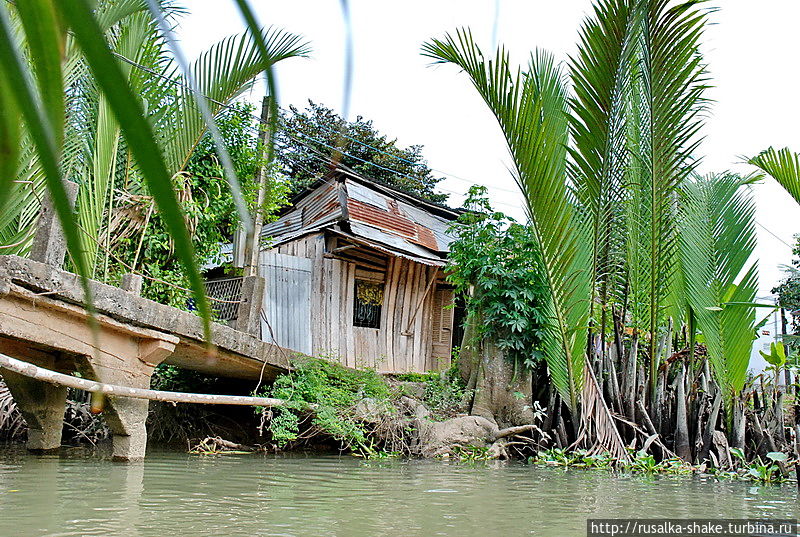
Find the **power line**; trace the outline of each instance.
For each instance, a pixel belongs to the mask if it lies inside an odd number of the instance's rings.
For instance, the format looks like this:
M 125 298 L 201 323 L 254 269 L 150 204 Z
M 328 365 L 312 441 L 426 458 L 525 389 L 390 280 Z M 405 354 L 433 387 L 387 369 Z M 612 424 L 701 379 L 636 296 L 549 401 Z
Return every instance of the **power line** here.
M 116 52 L 112 52 L 115 56 L 132 66 L 175 85 L 179 86 L 188 91 L 192 91 L 191 87 L 177 79 L 167 76 L 122 55 Z M 416 163 L 404 158 L 382 150 L 343 133 L 334 130 L 321 124 L 323 129 L 341 136 L 389 157 L 409 164 L 413 166 L 427 166 L 422 163 Z M 473 185 L 483 186 L 490 189 L 515 194 L 519 191 L 477 182 L 436 168 L 427 167 L 432 171 L 443 174 L 448 178 L 458 180 Z M 241 114 L 246 114 L 259 123 L 264 123 L 260 116 L 245 112 L 238 108 L 214 99 L 206 95 L 200 95 L 216 105 Z M 364 160 L 346 152 L 336 149 L 343 154 L 379 168 L 404 177 L 416 180 L 420 178 L 410 176 L 392 168 L 388 168 L 369 161 Z M 325 145 L 322 141 L 307 135 L 281 121 L 281 123 L 286 129 L 291 130 L 315 142 Z M 437 187 L 444 191 L 459 195 L 463 194 Z
M 767 228 L 762 224 L 756 220 L 754 220 L 756 224 L 779 241 L 790 248 L 794 248 L 794 246 L 788 243 L 776 234 Z

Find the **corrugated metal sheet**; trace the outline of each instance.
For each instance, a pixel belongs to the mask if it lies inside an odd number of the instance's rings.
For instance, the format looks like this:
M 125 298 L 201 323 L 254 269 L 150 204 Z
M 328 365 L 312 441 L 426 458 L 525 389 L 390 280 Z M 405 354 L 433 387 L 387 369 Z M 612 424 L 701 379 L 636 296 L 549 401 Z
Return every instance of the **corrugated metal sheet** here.
M 301 208 L 290 212 L 274 222 L 266 224 L 262 227 L 262 236 L 276 238 L 299 231 L 302 226 L 302 217 L 303 209 Z
M 335 185 L 326 183 L 298 203 L 298 207 L 302 206 L 304 208 L 303 219 L 303 225 L 307 226 L 320 221 L 333 214 L 340 213 L 339 209 L 337 192 Z
M 406 215 L 411 220 L 430 231 L 433 234 L 436 245 L 435 250 L 442 252 L 448 252 L 450 242 L 454 240 L 452 236 L 448 235 L 447 231 L 452 221 L 432 214 L 422 209 L 401 201 L 399 203 L 401 209 Z M 428 244 L 423 245 L 428 246 Z
M 415 223 L 401 215 L 393 214 L 386 210 L 382 210 L 375 207 L 353 199 L 348 199 L 348 210 L 351 221 L 357 221 L 377 227 L 389 232 L 411 238 L 416 238 L 417 233 Z
M 444 266 L 446 261 L 434 253 L 403 238 L 375 227 L 355 222 L 350 222 L 351 233 L 347 233 L 340 230 L 333 230 L 338 234 L 351 238 L 361 238 L 370 246 L 393 255 L 407 258 L 427 265 Z
M 416 229 L 417 233 L 417 238 L 416 243 L 421 245 L 434 251 L 439 251 L 440 249 L 438 246 L 434 233 L 429 229 L 419 224 L 415 224 Z
M 389 210 L 388 202 L 388 198 L 363 185 L 351 181 L 347 185 L 347 193 L 350 198 L 376 207 L 383 210 Z
M 306 225 L 311 225 L 319 222 L 338 219 L 341 215 L 340 207 L 337 199 L 331 199 L 315 214 L 304 220 Z

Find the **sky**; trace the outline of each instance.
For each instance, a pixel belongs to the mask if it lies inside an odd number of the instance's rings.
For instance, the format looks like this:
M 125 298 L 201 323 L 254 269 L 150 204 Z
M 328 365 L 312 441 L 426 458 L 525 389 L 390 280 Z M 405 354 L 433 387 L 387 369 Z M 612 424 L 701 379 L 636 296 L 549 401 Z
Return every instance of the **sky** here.
M 549 50 L 562 62 L 575 52 L 579 25 L 591 9 L 591 0 L 440 0 L 392 2 L 377 0 L 350 0 L 354 62 L 349 116 L 370 118 L 380 131 L 398 139 L 398 145 L 424 144 L 424 154 L 436 174 L 447 178 L 440 184 L 458 206 L 471 182 L 485 184 L 497 209 L 523 220 L 522 199 L 508 171 L 509 160 L 499 127 L 464 75 L 451 65 L 432 66 L 419 52 L 422 42 L 467 25 L 485 51 L 492 48 L 495 40 L 510 49 L 513 62 L 525 63 L 530 52 L 538 48 Z M 729 170 L 745 173 L 755 171 L 742 160 L 772 145 L 800 149 L 800 105 L 796 59 L 800 37 L 795 21 L 800 20 L 800 3 L 795 0 L 715 0 L 719 8 L 713 15 L 702 44 L 713 87 L 706 93 L 714 102 L 705 125 L 700 173 Z M 250 0 L 261 24 L 278 26 L 304 36 L 313 47 L 310 57 L 280 62 L 276 67 L 280 105 L 304 107 L 309 99 L 343 112 L 346 26 L 337 0 Z M 759 297 L 766 297 L 783 276 L 780 266 L 789 262 L 794 233 L 800 233 L 800 207 L 770 178 L 752 187 L 756 203 L 760 284 Z M 233 0 L 183 0 L 190 13 L 181 20 L 178 35 L 185 54 L 192 59 L 215 42 L 245 29 Z M 260 103 L 264 86 L 258 86 L 245 98 Z

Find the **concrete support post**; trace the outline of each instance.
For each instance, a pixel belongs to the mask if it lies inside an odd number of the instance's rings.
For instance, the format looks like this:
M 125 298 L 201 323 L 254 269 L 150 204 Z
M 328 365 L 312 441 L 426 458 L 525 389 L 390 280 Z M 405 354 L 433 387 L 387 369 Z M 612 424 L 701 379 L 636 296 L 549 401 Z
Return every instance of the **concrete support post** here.
M 260 317 L 260 312 L 262 307 L 265 288 L 265 281 L 263 277 L 259 276 L 247 276 L 243 278 L 240 298 L 242 302 L 238 306 L 235 328 L 240 331 L 259 337 L 261 324 Z
M 174 350 L 175 344 L 161 340 L 142 340 L 139 344 L 138 360 L 130 360 L 121 365 L 115 356 L 104 354 L 97 356 L 84 355 L 76 359 L 77 369 L 85 376 L 101 382 L 145 389 L 149 388 L 151 376 L 155 367 L 169 356 Z M 144 459 L 146 450 L 147 438 L 145 423 L 147 418 L 149 402 L 145 400 L 122 397 L 108 397 L 97 405 L 102 408 L 105 420 L 112 432 L 113 459 L 119 461 L 136 461 Z
M 66 240 L 51 197 L 48 193 L 43 199 L 38 224 L 29 255 L 30 259 L 50 265 L 57 268 L 62 268 L 67 250 Z M 67 180 L 64 184 L 70 204 L 74 206 L 78 190 L 78 184 Z
M 0 368 L 0 372 L 28 426 L 28 435 L 27 446 L 28 450 L 39 453 L 57 450 L 61 444 L 64 414 L 66 409 L 67 388 L 34 379 Z M 4 345 L 4 353 L 32 362 L 49 369 L 60 369 L 56 363 L 56 357 L 45 353 L 35 352 L 21 353 L 15 344 Z
M 140 274 L 124 273 L 121 279 L 120 288 L 138 296 L 141 296 L 142 289 L 143 283 L 143 278 Z

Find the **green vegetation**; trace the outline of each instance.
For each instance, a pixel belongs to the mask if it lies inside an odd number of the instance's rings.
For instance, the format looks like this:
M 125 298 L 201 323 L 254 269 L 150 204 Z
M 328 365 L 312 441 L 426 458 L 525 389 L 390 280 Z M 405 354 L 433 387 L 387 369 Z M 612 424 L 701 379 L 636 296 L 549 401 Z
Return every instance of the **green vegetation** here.
M 577 53 L 563 70 L 548 52 L 536 51 L 521 70 L 512 64 L 508 50 L 483 51 L 467 28 L 423 44 L 422 53 L 434 61 L 460 67 L 498 121 L 513 161 L 511 172 L 527 202 L 528 226 L 512 240 L 529 252 L 524 257 L 514 253 L 499 261 L 477 250 L 453 253 L 461 290 L 481 279 L 493 286 L 492 272 L 521 257 L 524 267 L 517 282 L 497 280 L 490 306 L 482 306 L 502 328 L 478 326 L 513 350 L 522 336 L 514 331 L 519 325 L 532 332 L 525 337 L 542 341 L 524 349 L 526 363 L 534 365 L 537 350 L 546 362 L 549 382 L 568 408 L 573 427 L 567 442 L 610 453 L 623 462 L 631 458 L 625 445 L 646 443 L 645 429 L 658 434 L 685 460 L 703 459 L 715 426 L 718 413 L 708 413 L 718 392 L 725 401 L 722 413 L 730 444 L 744 449 L 747 394 L 745 378 L 756 330 L 755 299 L 757 268 L 750 260 L 755 244 L 754 204 L 747 186 L 759 177 L 723 173 L 700 177 L 696 174 L 703 121 L 708 109 L 706 68 L 700 48 L 710 12 L 702 2 L 657 0 L 598 0 L 581 27 Z M 784 156 L 760 161 L 765 170 L 779 160 L 783 177 L 798 171 L 797 161 Z M 783 439 L 781 419 L 770 420 L 766 428 Z M 529 295 L 516 303 L 524 291 L 539 298 L 536 312 Z M 554 414 L 562 403 L 551 398 L 549 412 Z M 696 352 L 697 342 L 705 344 L 703 357 Z M 746 446 L 751 457 L 762 447 Z M 513 225 L 498 228 L 509 234 Z M 627 418 L 623 424 L 611 412 Z
M 475 341 L 491 340 L 508 356 L 531 369 L 544 360 L 540 401 L 549 399 L 550 431 L 562 435 L 561 445 L 579 445 L 644 473 L 671 472 L 673 462 L 625 446 L 650 447 L 655 436 L 687 462 L 712 460 L 712 436 L 720 426 L 742 458 L 757 462 L 745 473 L 766 482 L 783 475 L 778 449 L 789 452 L 783 419 L 784 394 L 775 382 L 761 390 L 746 381 L 748 359 L 756 333 L 753 201 L 748 187 L 757 177 L 726 173 L 696 176 L 709 80 L 700 47 L 711 10 L 697 0 L 598 0 L 581 27 L 578 51 L 563 69 L 548 52 L 536 51 L 521 70 L 512 65 L 507 49 L 483 52 L 467 28 L 424 44 L 425 57 L 461 68 L 497 119 L 512 158 L 511 172 L 525 198 L 528 222 L 522 226 L 493 211 L 481 189 L 470 191 L 470 211 L 456 227 L 449 279 L 466 298 Z M 227 106 L 265 72 L 271 88 L 274 63 L 307 54 L 307 47 L 297 35 L 259 28 L 245 0 L 236 1 L 249 31 L 212 46 L 193 66 L 178 65 L 169 37 L 158 28 L 175 24 L 180 11 L 169 1 L 151 10 L 140 0 L 0 2 L 0 242 L 4 253 L 26 253 L 44 193 L 50 193 L 65 232 L 72 268 L 81 275 L 89 303 L 88 277 L 111 282 L 129 269 L 148 273 L 147 296 L 175 305 L 185 305 L 182 285 L 190 288 L 209 335 L 210 312 L 198 268 L 238 226 L 249 230 L 255 215 L 267 218 L 285 201 L 286 183 L 277 170 L 286 169 L 299 187 L 326 170 L 325 154 L 380 181 L 438 202 L 445 199 L 433 191 L 438 181 L 415 145 L 404 150 L 362 118 L 350 123 L 314 102 L 303 112 L 293 109 L 281 119 L 279 162 L 271 160 L 274 149 L 258 143 L 250 108 L 228 111 Z M 291 402 L 269 421 L 274 441 L 282 445 L 321 431 L 352 449 L 374 453 L 363 405 L 388 405 L 393 395 L 375 371 L 354 372 L 326 361 L 300 361 L 267 392 Z M 750 160 L 800 201 L 800 154 L 769 149 Z M 468 392 L 453 371 L 425 379 L 425 400 L 437 418 L 454 412 Z M 578 452 L 553 455 L 556 461 L 602 467 L 604 459 Z M 782 345 L 768 355 L 777 379 L 792 361 Z M 72 213 L 64 181 L 78 182 L 77 210 Z M 405 161 L 384 174 L 372 167 L 396 156 Z M 792 279 L 780 291 L 787 306 L 797 298 Z M 254 184 L 257 170 L 268 178 L 266 184 Z M 255 207 L 257 187 L 268 201 Z M 165 368 L 162 381 L 178 383 Z
M 352 370 L 329 360 L 321 359 L 299 358 L 292 361 L 292 371 L 279 376 L 270 388 L 265 388 L 263 395 L 283 399 L 291 403 L 288 407 L 275 409 L 268 428 L 274 442 L 280 447 L 299 439 L 301 422 L 309 418 L 313 427 L 332 437 L 346 447 L 358 451 L 370 450 L 368 435 L 365 425 L 356 415 L 357 405 L 367 399 L 380 408 L 388 403 L 390 396 L 389 388 L 381 376 L 372 370 Z M 314 405 L 314 413 L 308 414 L 309 405 Z
M 486 340 L 492 341 L 511 359 L 530 367 L 541 359 L 540 350 L 546 324 L 547 287 L 542 275 L 541 262 L 536 245 L 535 236 L 531 227 L 518 224 L 503 214 L 492 210 L 485 187 L 472 186 L 464 205 L 468 210 L 451 229 L 457 239 L 451 244 L 447 280 L 455 286 L 457 293 L 465 297 L 468 318 L 465 323 L 473 322 L 476 329 L 472 334 L 472 341 L 465 341 L 464 345 L 475 345 Z
M 434 176 L 422 155 L 422 146 L 414 145 L 407 148 L 398 148 L 396 139 L 392 139 L 376 130 L 371 121 L 359 116 L 353 121 L 347 121 L 325 106 L 310 101 L 304 112 L 292 106 L 281 118 L 283 127 L 278 133 L 277 140 L 281 147 L 278 158 L 292 179 L 294 189 L 299 190 L 329 171 L 328 157 L 359 173 L 382 183 L 436 202 L 444 202 L 448 196 L 435 192 L 435 187 L 442 178 Z
M 180 288 L 187 286 L 187 278 L 182 266 L 175 258 L 173 242 L 158 212 L 153 211 L 152 197 L 141 191 L 141 186 L 130 182 L 119 195 L 118 205 L 112 207 L 112 220 L 110 224 L 111 247 L 116 258 L 102 260 L 108 268 L 108 279 L 114 280 L 131 267 L 159 280 L 146 280 L 143 290 L 143 295 L 159 302 L 185 309 L 189 295 Z M 179 194 L 198 259 L 203 263 L 217 259 L 222 245 L 232 241 L 234 233 L 240 225 L 234 202 L 229 193 L 218 153 L 211 136 L 206 134 L 196 146 L 183 171 L 175 176 L 175 189 Z M 251 213 L 260 212 L 264 221 L 269 223 L 277 209 L 287 202 L 288 184 L 284 177 L 274 172 L 266 174 L 264 205 L 256 207 L 258 185 L 254 179 L 258 168 L 268 168 L 264 149 L 257 136 L 257 129 L 252 106 L 237 105 L 230 109 L 223 110 L 217 118 L 217 124 L 240 183 L 245 200 Z
M 781 471 L 776 461 L 786 461 L 786 456 L 782 453 L 768 453 L 766 463 L 759 458 L 748 464 L 741 450 L 731 449 L 731 453 L 737 457 L 739 463 L 735 469 L 723 470 L 705 465 L 694 466 L 677 457 L 666 458 L 658 462 L 651 454 L 641 451 L 633 452 L 630 462 L 621 464 L 614 458 L 606 454 L 593 454 L 581 449 L 567 451 L 557 448 L 538 452 L 536 456 L 530 458 L 528 462 L 539 466 L 558 467 L 567 469 L 610 470 L 625 473 L 651 475 L 685 476 L 692 475 L 708 475 L 723 479 L 735 479 L 765 484 L 785 483 L 788 479 Z
M 439 420 L 450 418 L 463 411 L 465 400 L 471 395 L 458 374 L 457 368 L 453 368 L 437 373 L 431 373 L 425 381 L 422 402 L 427 409 L 431 411 L 431 418 Z
M 79 0 L 67 3 L 45 0 L 38 2 L 4 3 L 0 6 L 0 57 L 5 67 L 0 74 L 0 128 L 4 154 L 0 193 L 0 207 L 5 218 L 0 224 L 3 243 L 25 251 L 30 242 L 35 214 L 46 184 L 63 227 L 74 268 L 82 276 L 87 300 L 92 300 L 85 278 L 98 274 L 97 251 L 110 247 L 109 226 L 118 189 L 132 182 L 139 189 L 132 194 L 149 196 L 171 241 L 171 249 L 189 283 L 208 332 L 209 309 L 198 268 L 198 260 L 187 226 L 187 217 L 175 191 L 175 181 L 213 120 L 202 108 L 213 116 L 219 113 L 221 105 L 239 95 L 262 71 L 270 71 L 274 62 L 305 54 L 307 49 L 298 36 L 279 31 L 264 31 L 248 19 L 249 33 L 220 42 L 208 51 L 185 73 L 171 55 L 169 39 L 157 28 L 171 26 L 178 11 L 168 3 L 150 11 L 146 3 Z M 232 168 L 224 174 L 247 228 L 250 222 Z M 63 182 L 66 178 L 79 182 L 78 218 L 72 213 Z M 144 69 L 134 69 L 130 62 L 144 65 Z M 217 149 L 225 156 L 220 140 Z

